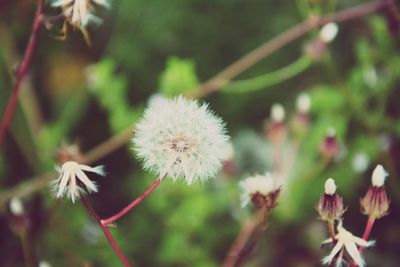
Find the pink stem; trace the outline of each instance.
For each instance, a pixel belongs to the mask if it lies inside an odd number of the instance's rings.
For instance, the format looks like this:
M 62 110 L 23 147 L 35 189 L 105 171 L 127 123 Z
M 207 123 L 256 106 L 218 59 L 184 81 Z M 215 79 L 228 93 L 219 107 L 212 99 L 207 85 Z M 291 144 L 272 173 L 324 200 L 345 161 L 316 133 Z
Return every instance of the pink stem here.
M 147 197 L 151 192 L 155 190 L 160 183 L 162 179 L 163 178 L 159 178 L 140 196 L 130 203 L 130 204 L 114 215 L 106 219 L 100 221 L 103 226 L 105 226 L 109 225 L 113 223 L 123 216 Z
M 373 225 L 374 225 L 375 220 L 376 219 L 370 216 L 368 219 L 367 225 L 365 229 L 364 233 L 362 237 L 365 241 L 367 241 L 372 230 Z M 359 249 L 360 255 L 363 251 L 364 249 L 365 248 L 360 246 Z
M 0 129 L 0 147 L 2 146 L 5 136 L 7 130 L 9 126 L 13 116 L 16 106 L 20 90 L 20 86 L 23 79 L 26 75 L 30 67 L 32 60 L 33 55 L 37 44 L 39 31 L 42 24 L 44 5 L 46 0 L 40 0 L 36 13 L 33 24 L 32 28 L 32 32 L 22 60 L 18 69 L 16 78 L 16 82 L 13 88 L 2 119 Z
M 376 219 L 370 216 L 368 219 L 366 227 L 364 233 L 362 237 L 363 240 L 367 241 L 372 230 L 373 225 L 374 225 L 375 220 Z M 359 250 L 360 255 L 362 254 L 365 248 L 365 247 L 360 246 L 358 250 Z M 352 267 L 356 267 L 359 266 L 355 263 L 353 262 L 349 265 Z
M 133 267 L 119 248 L 112 236 L 107 226 L 102 224 L 101 219 L 94 210 L 88 202 L 83 198 L 81 198 L 81 202 L 87 210 L 100 226 L 102 229 L 107 239 L 114 251 L 121 260 L 126 267 Z

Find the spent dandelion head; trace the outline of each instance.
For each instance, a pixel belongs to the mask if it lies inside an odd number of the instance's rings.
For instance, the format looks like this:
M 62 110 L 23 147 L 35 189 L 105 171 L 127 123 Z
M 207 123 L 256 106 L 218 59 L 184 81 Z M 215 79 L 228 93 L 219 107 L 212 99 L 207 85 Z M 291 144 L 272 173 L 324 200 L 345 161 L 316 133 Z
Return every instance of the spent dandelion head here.
M 270 210 L 276 206 L 280 190 L 280 187 L 277 183 L 277 179 L 274 178 L 269 172 L 264 175 L 258 175 L 249 177 L 240 182 L 239 185 L 241 189 L 241 203 L 243 207 L 247 205 L 251 202 L 255 205 L 256 208 L 260 208 L 265 207 Z
M 73 202 L 81 197 L 81 195 L 86 193 L 84 186 L 89 193 L 98 191 L 97 185 L 92 181 L 88 177 L 84 172 L 91 172 L 103 176 L 105 175 L 104 171 L 103 166 L 90 167 L 86 165 L 80 164 L 74 161 L 66 161 L 61 167 L 57 169 L 59 173 L 59 177 L 55 180 L 50 183 L 51 188 L 55 193 L 56 198 L 62 198 L 65 193 Z
M 228 138 L 223 121 L 212 113 L 206 104 L 201 104 L 196 101 L 186 99 L 181 96 L 173 99 L 165 99 L 161 105 L 150 105 L 146 111 L 143 118 L 136 126 L 133 141 L 137 155 L 144 163 L 144 168 L 156 173 L 161 179 L 167 175 L 171 177 L 175 180 L 180 177 L 184 177 L 187 183 L 190 184 L 197 180 L 204 180 L 215 175 L 222 165 L 227 156 L 226 150 Z
M 58 7 L 62 9 L 62 14 L 65 18 L 65 21 L 63 29 L 64 38 L 67 30 L 67 23 L 71 25 L 72 27 L 80 30 L 83 34 L 87 42 L 90 43 L 88 34 L 86 29 L 89 24 L 99 24 L 103 21 L 101 19 L 93 14 L 96 5 L 105 7 L 110 8 L 110 0 L 54 0 L 51 5 L 54 7 Z

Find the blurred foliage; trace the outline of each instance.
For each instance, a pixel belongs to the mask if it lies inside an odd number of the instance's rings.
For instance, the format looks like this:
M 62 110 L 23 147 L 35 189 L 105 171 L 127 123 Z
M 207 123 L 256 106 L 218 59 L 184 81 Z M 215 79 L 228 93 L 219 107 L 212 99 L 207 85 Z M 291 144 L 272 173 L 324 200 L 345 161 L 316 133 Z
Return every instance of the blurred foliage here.
M 315 266 L 326 252 L 321 250 L 319 242 L 327 236 L 323 223 L 318 221 L 314 207 L 322 192 L 326 178 L 334 177 L 347 207 L 344 225 L 361 236 L 366 218 L 359 211 L 359 199 L 369 186 L 371 172 L 376 164 L 382 163 L 388 171 L 387 189 L 392 201 L 390 215 L 378 221 L 372 232 L 372 238 L 377 240 L 377 247 L 366 253 L 368 266 L 397 266 L 400 260 L 397 250 L 399 243 L 398 225 L 400 200 L 399 186 L 400 110 L 400 73 L 399 36 L 389 32 L 385 16 L 376 15 L 341 24 L 338 37 L 324 48 L 318 60 L 311 60 L 304 50 L 304 43 L 317 39 L 318 29 L 291 44 L 255 66 L 226 86 L 226 93 L 216 93 L 206 97 L 211 106 L 227 123 L 234 149 L 234 157 L 226 163 L 216 179 L 189 187 L 182 182 L 165 180 L 155 192 L 111 229 L 117 243 L 135 266 L 183 266 L 206 267 L 219 266 L 243 224 L 254 211 L 240 208 L 238 181 L 249 175 L 275 170 L 274 145 L 267 137 L 266 126 L 270 123 L 269 110 L 274 102 L 282 102 L 286 110 L 286 137 L 280 148 L 281 175 L 285 182 L 278 206 L 272 213 L 269 226 L 258 246 L 250 255 L 246 266 Z M 334 10 L 348 7 L 348 2 L 299 0 L 294 5 L 290 2 L 223 0 L 211 2 L 197 0 L 183 1 L 113 1 L 112 11 L 102 10 L 98 15 L 104 19 L 102 26 L 89 28 L 94 45 L 87 48 L 79 32 L 72 32 L 64 43 L 53 39 L 46 31 L 42 31 L 30 74 L 26 79 L 21 92 L 28 91 L 35 97 L 23 93 L 4 147 L 0 155 L 0 195 L 17 184 L 52 169 L 56 163 L 54 156 L 61 145 L 77 143 L 85 152 L 127 128 L 133 129 L 134 124 L 141 116 L 150 96 L 159 93 L 169 97 L 187 93 L 231 63 L 304 18 L 318 14 L 329 14 Z M 121 266 L 101 230 L 79 204 L 55 200 L 46 187 L 39 192 L 24 198 L 30 223 L 30 244 L 36 262 L 43 259 L 55 266 Z M 87 197 L 102 218 L 110 216 L 148 188 L 155 178 L 144 172 L 137 161 L 132 158 L 132 147 L 128 144 L 97 162 L 106 166 L 108 177 L 96 179 L 101 191 Z M 2 115 L 13 83 L 12 69 L 25 48 L 30 32 L 36 1 L 0 1 L 0 110 Z M 25 266 L 22 248 L 18 237 L 12 230 L 12 216 L 7 208 L 0 216 L 0 266 Z M 301 91 L 308 93 L 311 99 L 310 123 L 301 131 L 292 123 L 296 115 L 295 99 Z M 334 128 L 341 152 L 334 160 L 326 161 L 318 151 L 329 128 Z M 229 94 L 229 88 L 235 88 L 242 94 Z M 25 105 L 27 97 L 36 105 Z M 47 7 L 49 15 L 56 12 Z

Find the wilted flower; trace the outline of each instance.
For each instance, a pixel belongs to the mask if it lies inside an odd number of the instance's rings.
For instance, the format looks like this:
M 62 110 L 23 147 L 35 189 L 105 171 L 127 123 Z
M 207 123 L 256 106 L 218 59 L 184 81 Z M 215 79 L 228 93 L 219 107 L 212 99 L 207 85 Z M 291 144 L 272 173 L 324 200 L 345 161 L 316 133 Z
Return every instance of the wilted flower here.
M 361 200 L 361 207 L 363 214 L 368 215 L 373 218 L 377 218 L 378 219 L 384 216 L 388 213 L 390 201 L 388 200 L 386 192 L 384 185 L 385 180 L 388 174 L 384 169 L 382 165 L 377 165 L 373 172 L 372 177 L 372 185 L 369 189 L 367 193 Z
M 269 172 L 264 175 L 258 175 L 247 178 L 240 182 L 239 185 L 242 191 L 241 196 L 241 203 L 243 207 L 247 205 L 251 202 L 258 208 L 266 207 L 269 210 L 275 207 L 277 203 L 277 198 L 279 194 L 280 190 L 280 186 L 278 185 L 276 180 Z
M 196 101 L 188 100 L 182 97 L 178 97 L 172 100 L 165 100 L 162 105 L 152 105 L 146 110 L 143 118 L 136 126 L 133 140 L 138 157 L 144 161 L 144 167 L 158 174 L 161 179 L 168 174 L 175 180 L 179 177 L 184 176 L 188 185 L 197 180 L 205 180 L 210 177 L 215 175 L 222 165 L 227 156 L 226 150 L 228 137 L 225 133 L 224 122 L 212 113 L 206 104 L 200 104 Z
M 80 29 L 84 36 L 87 42 L 89 42 L 89 38 L 86 29 L 89 23 L 93 23 L 97 24 L 101 23 L 101 19 L 94 15 L 93 16 L 94 6 L 99 5 L 109 8 L 110 6 L 110 0 L 57 0 L 52 3 L 52 7 L 58 7 L 62 8 L 62 13 L 65 17 L 67 22 L 74 27 Z M 64 24 L 63 33 L 66 34 L 66 24 Z
M 97 174 L 103 176 L 105 175 L 104 171 L 103 166 L 92 167 L 85 165 L 72 161 L 66 161 L 59 170 L 59 176 L 56 180 L 51 182 L 51 186 L 56 195 L 57 198 L 61 198 L 66 192 L 68 198 L 75 202 L 75 200 L 80 198 L 80 195 L 85 193 L 85 189 L 81 186 L 84 185 L 89 193 L 98 191 L 96 184 L 88 178 L 84 171 L 96 173 Z
M 369 247 L 374 245 L 376 243 L 373 241 L 367 241 L 355 236 L 350 232 L 345 229 L 342 225 L 342 222 L 340 221 L 337 227 L 338 234 L 335 236 L 335 240 L 336 243 L 332 250 L 330 254 L 322 260 L 323 264 L 329 265 L 337 254 L 338 254 L 340 250 L 345 248 L 348 254 L 351 258 L 359 267 L 364 267 L 365 263 L 356 245 L 363 247 Z M 323 244 L 332 243 L 335 241 L 332 238 L 330 238 L 323 242 Z M 337 260 L 337 265 L 335 266 L 340 266 L 342 262 L 342 255 Z
M 335 220 L 341 220 L 344 212 L 346 210 L 343 205 L 343 199 L 336 192 L 336 186 L 334 181 L 331 177 L 325 181 L 325 194 L 321 195 L 320 200 L 316 208 L 320 216 L 321 220 L 325 221 L 329 221 L 331 222 Z

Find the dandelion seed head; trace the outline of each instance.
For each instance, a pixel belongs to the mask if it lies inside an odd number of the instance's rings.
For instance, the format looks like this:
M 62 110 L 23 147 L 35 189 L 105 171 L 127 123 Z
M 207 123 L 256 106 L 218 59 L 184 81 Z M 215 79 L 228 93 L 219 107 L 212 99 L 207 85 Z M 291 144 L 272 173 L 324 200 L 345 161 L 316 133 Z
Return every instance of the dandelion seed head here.
M 213 114 L 208 108 L 207 104 L 200 104 L 196 101 L 188 100 L 180 96 L 176 98 L 163 100 L 162 104 L 152 105 L 146 110 L 143 118 L 136 126 L 133 141 L 138 158 L 144 162 L 144 168 L 156 173 L 161 177 L 167 175 L 171 177 L 175 180 L 180 177 L 184 177 L 188 185 L 197 180 L 204 180 L 215 175 L 222 165 L 222 161 L 227 157 L 226 149 L 228 138 L 222 120 Z

